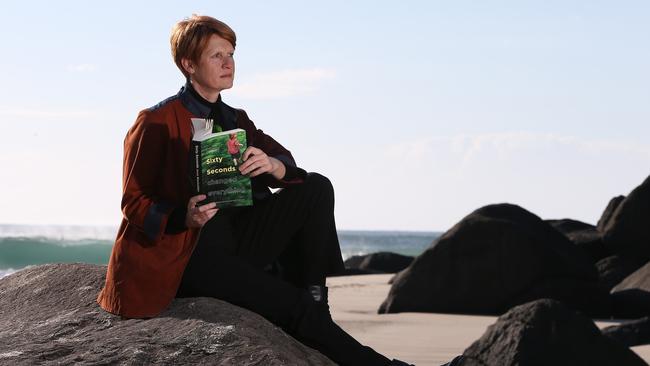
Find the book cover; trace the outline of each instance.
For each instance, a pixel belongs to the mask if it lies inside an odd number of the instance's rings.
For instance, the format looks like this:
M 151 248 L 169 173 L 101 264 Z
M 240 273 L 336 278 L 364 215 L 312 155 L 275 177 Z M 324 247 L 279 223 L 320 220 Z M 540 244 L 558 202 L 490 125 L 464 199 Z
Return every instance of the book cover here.
M 238 167 L 243 161 L 242 156 L 247 146 L 246 139 L 246 132 L 242 129 L 236 129 L 217 132 L 212 120 L 206 119 L 192 118 L 193 131 L 192 150 L 194 154 L 194 168 L 193 180 L 195 191 L 208 197 L 201 203 L 216 202 L 218 208 L 245 206 L 252 206 L 252 194 L 250 178 L 241 174 Z

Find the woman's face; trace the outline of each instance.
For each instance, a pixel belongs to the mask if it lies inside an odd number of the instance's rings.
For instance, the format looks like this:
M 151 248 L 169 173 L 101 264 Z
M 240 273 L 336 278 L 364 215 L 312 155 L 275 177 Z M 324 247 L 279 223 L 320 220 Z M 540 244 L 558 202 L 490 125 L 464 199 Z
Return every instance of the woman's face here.
M 221 91 L 232 87 L 234 78 L 235 66 L 233 55 L 235 50 L 230 43 L 225 39 L 213 34 L 210 38 L 197 63 L 191 62 L 188 68 L 190 73 L 190 78 L 195 89 L 207 99 L 215 99 Z

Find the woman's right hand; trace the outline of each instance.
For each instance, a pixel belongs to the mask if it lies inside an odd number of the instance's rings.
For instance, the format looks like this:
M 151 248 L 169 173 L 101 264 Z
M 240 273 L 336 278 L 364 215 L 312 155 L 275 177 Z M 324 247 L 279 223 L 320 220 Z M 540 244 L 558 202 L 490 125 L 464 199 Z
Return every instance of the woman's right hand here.
M 216 203 L 212 202 L 201 206 L 197 206 L 197 203 L 206 199 L 208 197 L 202 194 L 200 195 L 194 196 L 189 199 L 187 207 L 187 211 L 185 223 L 188 228 L 200 228 L 216 214 L 219 209 L 216 207 Z

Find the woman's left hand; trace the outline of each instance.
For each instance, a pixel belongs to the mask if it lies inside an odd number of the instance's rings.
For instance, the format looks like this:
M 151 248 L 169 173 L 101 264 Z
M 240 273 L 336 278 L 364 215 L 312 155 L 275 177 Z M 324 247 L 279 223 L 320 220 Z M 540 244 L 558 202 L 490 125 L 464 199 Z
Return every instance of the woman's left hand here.
M 250 146 L 244 152 L 242 157 L 245 162 L 239 166 L 240 173 L 250 177 L 254 177 L 264 173 L 272 174 L 277 179 L 282 179 L 286 173 L 286 169 L 283 163 L 277 159 L 268 156 L 265 152 L 258 148 Z

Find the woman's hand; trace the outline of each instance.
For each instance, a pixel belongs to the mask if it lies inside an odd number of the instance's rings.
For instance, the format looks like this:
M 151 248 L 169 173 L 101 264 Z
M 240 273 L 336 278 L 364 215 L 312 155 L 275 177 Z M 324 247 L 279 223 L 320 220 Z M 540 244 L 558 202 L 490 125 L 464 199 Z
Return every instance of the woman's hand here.
M 254 177 L 264 173 L 269 173 L 279 180 L 283 178 L 286 172 L 286 169 L 283 163 L 277 159 L 269 156 L 260 149 L 252 146 L 246 149 L 242 157 L 243 157 L 244 163 L 239 168 L 241 174 L 246 175 L 250 177 Z
M 219 209 L 216 206 L 216 202 L 211 202 L 207 204 L 201 206 L 197 206 L 197 203 L 206 199 L 208 197 L 202 194 L 200 195 L 194 196 L 189 199 L 187 207 L 187 211 L 185 223 L 188 228 L 200 228 L 216 214 Z

